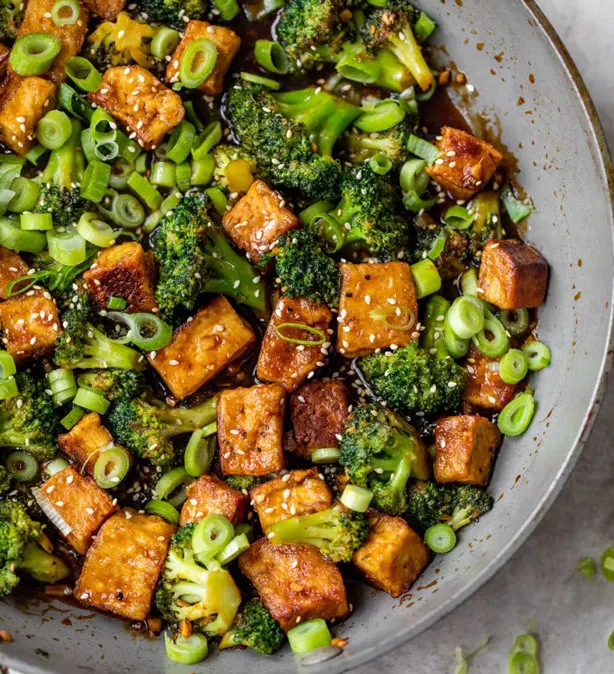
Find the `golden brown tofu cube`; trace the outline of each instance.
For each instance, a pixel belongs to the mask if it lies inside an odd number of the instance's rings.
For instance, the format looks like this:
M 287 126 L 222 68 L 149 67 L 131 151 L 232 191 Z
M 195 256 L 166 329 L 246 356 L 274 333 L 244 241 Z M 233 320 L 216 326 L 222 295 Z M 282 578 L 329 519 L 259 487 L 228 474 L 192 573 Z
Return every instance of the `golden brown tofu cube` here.
M 147 70 L 138 65 L 110 67 L 104 73 L 103 80 L 97 91 L 89 94 L 89 100 L 104 109 L 120 122 L 128 133 L 134 133 L 137 141 L 144 149 L 149 150 L 159 145 L 166 134 L 181 122 L 185 113 L 183 104 L 179 95 L 166 87 L 153 75 Z
M 128 242 L 105 249 L 101 251 L 92 267 L 84 274 L 84 278 L 89 288 L 93 301 L 98 309 L 107 309 L 110 297 L 118 297 L 124 299 L 128 304 L 125 311 L 130 312 L 144 312 L 149 313 L 158 311 L 154 295 L 156 273 L 154 256 L 151 251 L 145 252 L 140 244 L 136 242 Z
M 102 423 L 100 415 L 94 412 L 89 412 L 82 417 L 78 423 L 67 432 L 58 436 L 58 445 L 61 451 L 68 455 L 77 465 L 83 474 L 83 470 L 93 477 L 95 464 L 101 449 L 112 446 L 116 449 L 125 453 L 130 464 L 132 455 L 122 447 L 114 443 L 113 436 Z
M 263 255 L 272 249 L 280 236 L 298 227 L 299 223 L 298 219 L 291 210 L 286 207 L 283 197 L 261 180 L 256 180 L 251 186 L 248 191 L 224 216 L 222 222 L 224 229 L 236 246 L 246 251 L 248 258 L 255 262 L 259 262 Z
M 338 436 L 342 434 L 348 415 L 348 388 L 343 382 L 333 381 L 315 381 L 305 384 L 290 396 L 290 416 L 293 428 L 291 440 L 286 443 L 286 450 L 294 452 L 302 458 L 309 460 L 313 451 L 318 448 L 337 447 L 339 443 Z
M 478 415 L 462 415 L 442 418 L 437 421 L 435 432 L 435 444 L 436 456 L 434 464 L 434 475 L 437 482 L 444 483 L 451 482 L 481 486 L 485 486 L 489 479 L 495 452 L 501 441 L 501 434 L 497 426 L 485 418 Z
M 282 387 L 272 384 L 223 391 L 220 396 L 217 409 L 218 439 L 221 470 L 224 475 L 250 475 L 257 476 L 279 472 L 284 466 L 282 439 L 286 392 Z
M 58 25 L 53 21 L 52 12 L 56 0 L 27 0 L 24 17 L 18 32 L 19 37 L 31 33 L 46 33 L 52 35 L 60 40 L 62 44 L 60 51 L 54 60 L 52 67 L 41 76 L 57 84 L 66 80 L 65 63 L 71 57 L 80 53 L 87 32 L 89 17 L 89 11 L 82 3 L 80 7 L 80 14 L 78 19 L 75 23 Z
M 82 3 L 94 14 L 107 20 L 114 20 L 117 16 L 124 8 L 126 4 L 126 0 L 82 0 Z
M 385 349 L 393 345 L 400 347 L 406 346 L 419 336 L 409 328 L 417 325 L 418 309 L 416 293 L 410 266 L 403 262 L 391 262 L 374 264 L 356 264 L 344 263 L 340 265 L 341 275 L 341 287 L 339 309 L 337 339 L 337 347 L 340 353 L 349 358 L 366 355 L 378 349 Z M 378 319 L 372 316 L 379 313 Z M 396 329 L 397 324 L 401 329 Z
M 267 609 L 286 632 L 300 622 L 316 618 L 327 620 L 344 618 L 349 611 L 343 579 L 335 564 L 323 558 L 317 547 L 307 544 L 280 544 L 272 545 L 266 537 L 252 544 L 248 550 L 241 555 L 238 560 L 240 570 L 252 583 Z
M 128 509 L 111 517 L 101 528 L 88 553 L 80 576 L 77 581 L 73 594 L 82 604 L 113 613 L 134 620 L 145 620 L 148 616 L 159 576 L 163 568 L 170 539 L 177 528 L 156 516 L 142 515 Z
M 445 126 L 441 130 L 437 145 L 442 155 L 432 166 L 425 168 L 430 177 L 457 200 L 467 200 L 473 196 L 489 182 L 503 158 L 502 154 L 492 145 L 475 137 L 464 131 Z
M 36 127 L 40 119 L 50 110 L 54 107 L 56 96 L 57 87 L 54 83 L 39 77 L 22 77 L 13 72 L 9 72 L 0 87 L 0 140 L 18 155 L 24 155 L 31 149 L 35 142 Z
M 279 521 L 295 516 L 305 515 L 321 511 L 330 507 L 332 503 L 332 494 L 316 468 L 291 471 L 282 476 L 263 483 L 251 490 L 250 494 L 262 528 L 264 530 Z
M 176 48 L 166 69 L 166 81 L 172 83 L 179 80 L 179 67 L 183 54 L 191 42 L 197 39 L 205 38 L 211 40 L 217 48 L 217 59 L 213 70 L 208 78 L 198 89 L 206 95 L 215 96 L 223 92 L 224 77 L 239 49 L 242 41 L 237 34 L 228 28 L 213 25 L 203 21 L 191 20 L 187 25 L 181 41 Z
M 326 347 L 330 347 L 328 331 L 333 315 L 327 306 L 306 298 L 295 298 L 281 297 L 270 319 L 262 344 L 257 366 L 257 376 L 261 380 L 280 384 L 289 391 L 295 390 L 317 368 L 323 366 L 327 353 Z M 310 333 L 303 329 L 285 326 L 284 323 L 299 323 L 318 330 L 320 335 Z M 315 342 L 314 346 L 291 343 L 279 337 L 278 331 L 285 337 Z M 322 336 L 326 341 L 322 345 Z
M 547 288 L 548 264 L 542 255 L 533 247 L 517 239 L 491 240 L 484 247 L 480 265 L 479 280 L 480 298 L 502 309 L 510 310 L 540 307 L 544 302 Z
M 231 487 L 225 482 L 214 475 L 205 474 L 187 486 L 186 491 L 187 498 L 181 511 L 180 525 L 199 521 L 210 514 L 218 514 L 223 516 L 235 526 L 244 520 L 247 513 L 248 497 L 240 491 Z
M 23 363 L 33 358 L 47 355 L 54 351 L 57 334 L 62 332 L 56 305 L 48 292 L 41 289 L 31 290 L 0 303 L 0 327 L 2 331 L 4 347 L 13 357 L 17 364 Z
M 185 323 L 175 330 L 170 344 L 155 353 L 155 357 L 148 355 L 149 363 L 160 375 L 175 397 L 181 399 L 193 393 L 231 363 L 241 357 L 255 341 L 255 335 L 250 325 L 236 313 L 225 297 L 219 297 L 197 312 L 191 321 Z
M 373 512 L 368 518 L 369 533 L 364 545 L 353 554 L 353 563 L 364 575 L 368 582 L 394 597 L 398 597 L 409 589 L 430 561 L 430 552 L 418 534 L 401 518 Z
M 493 359 L 484 355 L 472 345 L 466 360 L 466 369 L 467 373 L 463 395 L 464 401 L 472 406 L 496 411 L 500 411 L 516 396 L 518 385 L 505 383 L 501 378 L 498 371 L 492 367 L 501 359 Z
M 51 477 L 40 486 L 41 495 L 47 499 L 51 505 L 64 520 L 72 530 L 66 536 L 67 541 L 79 554 L 85 554 L 90 546 L 92 538 L 107 518 L 118 509 L 107 492 L 98 486 L 92 478 L 83 475 L 72 466 L 68 466 Z
M 16 279 L 27 274 L 29 268 L 22 259 L 16 252 L 0 246 L 0 299 L 7 299 L 6 290 L 7 285 Z

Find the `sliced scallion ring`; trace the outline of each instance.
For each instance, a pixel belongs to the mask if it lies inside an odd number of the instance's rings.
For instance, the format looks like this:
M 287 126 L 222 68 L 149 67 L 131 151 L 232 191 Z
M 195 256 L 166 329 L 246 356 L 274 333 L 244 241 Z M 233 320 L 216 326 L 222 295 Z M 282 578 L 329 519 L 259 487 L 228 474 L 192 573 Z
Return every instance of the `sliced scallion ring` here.
M 99 203 L 103 198 L 109 184 L 111 170 L 111 166 L 98 160 L 93 160 L 88 164 L 83 176 L 81 184 L 81 196 L 86 199 L 95 203 Z
M 7 217 L 0 217 L 0 245 L 11 250 L 18 252 L 25 252 L 37 254 L 43 251 L 46 246 L 47 239 L 43 232 L 35 231 L 25 231 L 15 222 Z
M 243 533 L 240 533 L 233 538 L 228 544 L 216 557 L 218 563 L 223 566 L 231 562 L 250 547 L 250 543 L 247 534 Z
M 453 529 L 448 524 L 435 524 L 427 529 L 424 536 L 424 540 L 429 549 L 438 554 L 445 554 L 451 551 L 456 545 L 457 538 Z
M 518 436 L 524 433 L 529 426 L 533 418 L 536 408 L 536 404 L 532 393 L 527 391 L 519 395 L 506 405 L 497 418 L 497 424 L 500 430 L 504 435 L 511 436 Z
M 483 330 L 485 325 L 484 312 L 481 302 L 470 296 L 462 296 L 455 299 L 446 317 L 449 325 L 454 334 L 463 339 L 469 339 Z
M 163 59 L 167 56 L 171 55 L 180 41 L 181 37 L 178 31 L 172 29 L 165 26 L 160 26 L 152 39 L 150 46 L 151 54 L 158 59 Z
M 283 47 L 278 43 L 273 41 L 260 39 L 256 41 L 254 49 L 254 56 L 257 63 L 267 71 L 277 75 L 284 75 L 288 73 L 289 67 L 287 55 Z
M 130 458 L 126 451 L 122 448 L 115 446 L 102 451 L 98 455 L 94 467 L 94 478 L 99 487 L 106 489 L 111 489 L 117 487 L 127 475 L 130 467 Z
M 53 230 L 53 219 L 52 214 L 48 212 L 44 213 L 39 213 L 25 212 L 20 214 L 20 226 L 23 231 L 39 231 L 41 232 Z
M 530 324 L 530 319 L 528 309 L 518 309 L 516 310 L 502 310 L 498 315 L 499 320 L 501 321 L 507 331 L 513 336 L 520 336 L 524 334 L 529 330 Z
M 311 454 L 311 459 L 312 463 L 317 464 L 337 463 L 339 461 L 341 454 L 339 449 L 334 447 L 328 448 L 322 448 L 314 450 Z
M 62 458 L 57 458 L 52 460 L 45 464 L 43 468 L 43 472 L 50 477 L 63 470 L 69 466 L 68 462 Z
M 216 439 L 215 435 L 207 435 L 207 428 L 202 428 L 193 432 L 189 440 L 184 453 L 184 466 L 189 475 L 196 478 L 208 472 L 214 457 L 216 443 Z
M 79 387 L 73 400 L 74 404 L 85 409 L 96 412 L 100 414 L 105 414 L 109 408 L 110 402 L 101 394 L 93 390 Z
M 222 128 L 219 121 L 214 121 L 207 126 L 198 136 L 194 142 L 192 153 L 193 158 L 199 160 L 205 158 L 209 153 L 222 139 Z
M 40 187 L 38 183 L 22 176 L 19 176 L 12 181 L 11 186 L 11 191 L 15 192 L 8 204 L 8 210 L 15 213 L 22 213 L 29 211 L 35 207 L 38 201 L 40 192 Z
M 16 367 L 15 362 L 12 356 L 6 351 L 0 349 L 0 380 L 8 378 L 16 374 Z
M 68 230 L 63 231 L 57 230 L 52 230 L 47 232 L 47 244 L 50 257 L 60 264 L 70 266 L 77 265 L 85 261 L 87 256 L 86 247 L 86 241 L 73 227 Z
M 278 338 L 286 342 L 299 345 L 308 346 L 320 346 L 326 342 L 327 340 L 326 334 L 321 330 L 303 323 L 285 322 L 275 326 L 274 331 Z M 300 330 L 316 336 L 317 340 L 302 339 L 288 336 L 283 334 L 281 330 Z
M 173 525 L 178 526 L 180 521 L 180 512 L 171 504 L 169 502 L 157 499 L 153 499 L 147 503 L 144 508 L 145 512 L 151 515 L 155 515 L 164 519 Z
M 503 325 L 494 315 L 490 314 L 484 320 L 484 325 L 482 330 L 472 337 L 472 341 L 476 347 L 481 353 L 490 358 L 497 358 L 502 356 L 509 350 L 510 340 Z
M 181 164 L 187 159 L 189 155 L 196 136 L 196 130 L 193 124 L 184 119 L 173 131 L 168 143 L 167 154 L 168 158 L 177 164 Z
M 206 659 L 208 652 L 208 644 L 205 636 L 198 633 L 193 633 L 188 637 L 184 637 L 180 634 L 176 635 L 172 638 L 165 633 L 165 645 L 167 657 L 171 660 L 178 663 L 186 665 L 191 665 L 196 664 Z
M 132 195 L 123 193 L 116 196 L 112 201 L 111 210 L 114 222 L 119 225 L 128 229 L 134 229 L 141 225 L 145 219 L 145 211 L 142 205 L 137 198 Z
M 59 149 L 70 138 L 72 131 L 72 126 L 71 121 L 67 114 L 60 110 L 52 110 L 41 118 L 36 127 L 36 136 L 39 143 L 44 147 L 51 150 Z
M 289 630 L 287 635 L 292 652 L 296 654 L 303 654 L 308 653 L 318 648 L 330 646 L 332 638 L 326 622 L 320 618 L 315 618 L 299 624 Z
M 412 265 L 411 266 L 412 277 L 415 285 L 417 298 L 420 299 L 429 295 L 437 292 L 441 289 L 442 283 L 441 277 L 437 268 L 430 258 L 426 258 Z
M 7 400 L 11 399 L 19 395 L 19 389 L 16 380 L 13 376 L 6 379 L 0 379 L 0 401 Z
M 400 123 L 406 117 L 406 110 L 396 100 L 390 99 L 376 104 L 372 109 L 365 112 L 358 117 L 353 125 L 360 130 L 369 133 L 386 131 Z
M 156 484 L 154 490 L 158 498 L 163 500 L 168 499 L 173 505 L 177 505 L 168 497 L 173 497 L 173 492 L 190 483 L 192 479 L 183 467 L 179 467 L 172 469 L 163 475 Z
M 351 510 L 362 513 L 366 512 L 370 504 L 373 497 L 373 492 L 366 488 L 355 485 L 348 484 L 344 489 L 340 499 L 341 503 Z
M 411 135 L 408 141 L 407 146 L 409 152 L 426 161 L 431 166 L 441 155 L 441 151 L 436 146 L 421 138 L 414 135 Z
M 476 213 L 470 213 L 464 206 L 456 205 L 447 209 L 447 210 L 444 216 L 444 220 L 447 225 L 458 230 L 464 230 L 470 228 L 476 218 Z
M 221 515 L 215 514 L 209 514 L 195 526 L 192 536 L 192 547 L 196 555 L 206 558 L 211 558 L 221 552 L 232 539 L 234 535 L 234 529 L 230 521 Z
M 387 328 L 405 332 L 413 330 L 416 323 L 416 317 L 414 313 L 409 307 L 403 306 L 389 306 L 381 309 L 374 309 L 369 312 L 369 317 L 384 324 Z
M 5 463 L 7 470 L 16 481 L 22 483 L 29 482 L 35 479 L 39 471 L 39 466 L 38 462 L 32 454 L 26 451 L 18 450 L 9 453 L 6 458 Z
M 379 175 L 385 175 L 389 173 L 392 168 L 393 164 L 389 157 L 383 154 L 376 154 L 371 157 L 368 161 L 369 165 L 373 172 Z
M 216 44 L 211 40 L 207 38 L 198 38 L 191 41 L 181 57 L 179 69 L 179 75 L 182 85 L 188 88 L 197 88 L 203 84 L 212 73 L 217 61 L 218 53 Z
M 172 338 L 172 327 L 160 318 L 154 314 L 144 313 L 131 313 L 133 314 L 112 311 L 107 314 L 108 318 L 119 322 L 125 325 L 129 328 L 129 333 L 121 341 L 128 341 L 147 351 L 155 351 L 168 345 Z
M 66 25 L 72 25 L 76 24 L 80 16 L 80 6 L 78 0 L 56 0 L 51 11 L 51 17 L 54 23 L 59 26 Z
M 85 415 L 85 411 L 81 407 L 74 406 L 68 414 L 60 420 L 61 425 L 67 430 L 69 430 L 80 421 L 81 418 Z
M 261 76 L 256 74 L 245 72 L 241 72 L 240 77 L 245 81 L 265 86 L 273 90 L 279 90 L 281 87 L 280 83 L 272 79 Z
M 65 71 L 69 78 L 82 90 L 90 93 L 96 91 L 102 82 L 102 76 L 92 63 L 84 57 L 74 56 L 68 59 L 65 64 Z
M 47 33 L 28 33 L 17 38 L 12 47 L 9 58 L 9 62 L 12 68 L 17 74 L 25 77 L 42 75 L 51 67 L 55 58 L 59 53 L 62 46 L 60 39 Z
M 84 240 L 92 244 L 102 248 L 106 248 L 113 245 L 118 235 L 116 231 L 105 222 L 97 218 L 96 213 L 88 212 L 82 215 L 77 224 L 77 231 Z
M 499 366 L 499 375 L 504 382 L 510 384 L 517 384 L 525 377 L 528 371 L 528 360 L 523 351 L 516 349 L 510 349 L 501 359 Z
M 522 350 L 528 361 L 528 369 L 532 371 L 538 371 L 548 367 L 551 361 L 551 352 L 548 346 L 537 340 L 530 340 L 523 345 Z

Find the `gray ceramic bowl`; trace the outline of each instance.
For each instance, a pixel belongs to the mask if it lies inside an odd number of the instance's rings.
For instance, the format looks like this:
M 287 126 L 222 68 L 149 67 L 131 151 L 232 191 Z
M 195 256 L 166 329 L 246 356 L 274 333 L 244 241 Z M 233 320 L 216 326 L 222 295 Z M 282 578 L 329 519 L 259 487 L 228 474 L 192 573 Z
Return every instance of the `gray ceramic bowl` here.
M 436 38 L 480 93 L 472 107 L 500 120 L 503 142 L 520 159 L 520 180 L 538 205 L 526 236 L 547 256 L 552 272 L 548 302 L 540 314 L 540 336 L 553 348 L 553 365 L 533 379 L 540 407 L 529 433 L 517 440 L 506 440 L 496 467 L 491 490 L 499 499 L 493 515 L 484 518 L 461 538 L 460 546 L 430 567 L 407 598 L 400 601 L 361 586 L 349 587 L 354 605 L 353 615 L 337 632 L 350 640 L 342 655 L 304 671 L 337 673 L 351 668 L 406 642 L 457 606 L 500 568 L 530 533 L 563 484 L 577 458 L 595 412 L 608 359 L 612 310 L 613 256 L 612 170 L 600 126 L 587 92 L 563 46 L 532 0 L 421 0 L 442 27 Z M 268 659 L 245 652 L 227 652 L 189 670 L 166 660 L 163 642 L 133 635 L 120 621 L 60 603 L 25 602 L 18 598 L 0 604 L 0 627 L 11 630 L 15 643 L 0 646 L 0 663 L 14 667 L 25 674 L 94 672 L 102 670 L 116 674 L 200 671 L 234 673 L 292 671 L 296 666 L 288 650 Z

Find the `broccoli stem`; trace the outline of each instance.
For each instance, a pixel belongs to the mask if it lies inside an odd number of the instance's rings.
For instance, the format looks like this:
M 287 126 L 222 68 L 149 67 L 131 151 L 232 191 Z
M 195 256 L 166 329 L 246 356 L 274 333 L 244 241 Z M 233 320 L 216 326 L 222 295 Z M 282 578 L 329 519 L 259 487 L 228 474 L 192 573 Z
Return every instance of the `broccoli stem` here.
M 43 550 L 37 543 L 30 543 L 24 550 L 22 556 L 22 562 L 18 568 L 27 573 L 35 579 L 41 582 L 53 584 L 62 580 L 70 574 L 70 570 L 63 560 L 56 556 Z
M 83 349 L 84 358 L 79 361 L 74 367 L 83 369 L 106 368 L 112 367 L 130 370 L 142 370 L 144 366 L 141 355 L 135 350 L 125 345 L 113 342 L 97 329 L 90 326 L 87 339 Z
M 163 437 L 170 438 L 203 427 L 217 419 L 217 395 L 213 397 L 198 405 L 190 408 L 169 408 L 161 402 L 157 401 L 152 401 L 159 412 L 157 415 L 158 420 L 166 424 L 166 427 L 160 429 Z
M 433 81 L 433 75 L 425 60 L 420 47 L 417 43 L 411 27 L 409 23 L 404 23 L 398 33 L 390 36 L 389 41 L 391 50 L 397 57 L 410 71 L 423 91 L 427 91 L 430 87 Z
M 472 522 L 472 513 L 470 508 L 466 507 L 455 510 L 450 519 L 444 523 L 449 526 L 455 531 L 456 531 L 469 524 Z
M 335 528 L 330 526 L 331 522 L 331 515 L 330 510 L 326 510 L 310 515 L 306 518 L 295 517 L 284 520 L 275 524 L 275 538 L 286 542 L 293 541 L 306 542 L 321 548 L 325 541 L 330 541 L 334 539 L 336 535 Z

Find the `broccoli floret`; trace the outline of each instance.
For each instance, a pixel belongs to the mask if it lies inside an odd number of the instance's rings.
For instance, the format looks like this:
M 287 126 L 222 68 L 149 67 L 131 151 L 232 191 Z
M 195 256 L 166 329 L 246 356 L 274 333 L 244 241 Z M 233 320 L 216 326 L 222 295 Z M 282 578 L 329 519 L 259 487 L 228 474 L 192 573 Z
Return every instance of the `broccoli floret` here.
M 140 372 L 133 370 L 110 368 L 110 369 L 87 373 L 79 375 L 78 380 L 80 386 L 85 386 L 93 389 L 99 392 L 110 401 L 114 401 L 123 398 L 133 398 L 144 389 L 147 385 L 144 375 Z
M 0 40 L 13 40 L 17 38 L 18 29 L 22 22 L 25 10 L 25 3 L 20 0 L 0 0 Z
M 469 238 L 465 233 L 449 228 L 444 228 L 433 223 L 428 215 L 424 214 L 422 218 L 418 219 L 421 224 L 416 223 L 415 229 L 416 237 L 416 245 L 409 258 L 412 263 L 427 258 L 440 234 L 446 237 L 444 246 L 440 254 L 433 260 L 442 279 L 454 280 L 467 269 L 471 261 L 471 255 L 469 251 Z
M 456 531 L 470 523 L 492 509 L 494 499 L 482 488 L 470 485 L 441 485 L 434 482 L 425 482 L 417 481 L 410 485 L 408 493 L 409 506 L 407 516 L 413 526 L 420 531 L 424 531 L 433 525 L 444 522 Z
M 122 445 L 139 456 L 163 468 L 167 468 L 173 465 L 176 455 L 172 440 L 176 436 L 192 432 L 216 420 L 216 409 L 217 399 L 213 397 L 191 408 L 178 407 L 170 408 L 160 401 L 147 396 L 135 398 L 122 398 L 117 401 L 110 414 L 108 419 L 112 433 Z
M 229 163 L 233 161 L 248 161 L 252 174 L 257 174 L 257 161 L 248 153 L 242 147 L 228 144 L 221 144 L 216 146 L 213 151 L 213 155 L 215 163 L 214 169 L 213 180 L 214 184 L 224 187 L 228 187 L 228 181 L 226 175 L 226 169 Z
M 4 494 L 10 490 L 12 485 L 12 475 L 4 466 L 0 465 L 0 495 Z
M 0 447 L 22 448 L 34 455 L 40 461 L 52 459 L 57 452 L 56 439 L 59 432 L 59 426 L 51 396 L 46 391 L 45 381 L 27 373 L 16 373 L 16 379 L 20 395 L 0 403 Z
M 0 503 L 0 596 L 8 595 L 19 583 L 20 578 L 17 574 L 21 571 L 42 582 L 49 583 L 58 582 L 68 576 L 69 570 L 66 564 L 59 558 L 43 550 L 36 542 L 42 532 L 42 525 L 30 518 L 24 505 L 14 500 L 7 500 Z
M 166 215 L 153 233 L 151 239 L 152 249 L 160 269 L 156 291 L 156 300 L 163 316 L 171 320 L 177 308 L 181 306 L 189 310 L 194 307 L 199 294 L 208 292 L 224 294 L 259 311 L 265 311 L 265 293 L 264 282 L 257 280 L 258 275 L 247 260 L 232 247 L 221 230 L 208 216 L 207 209 L 209 203 L 206 194 L 192 194 L 185 197 L 180 204 Z
M 232 475 L 224 477 L 224 479 L 229 486 L 235 489 L 251 491 L 252 489 L 263 481 L 263 477 L 253 476 L 247 476 Z
M 410 415 L 415 412 L 421 412 L 428 416 L 440 413 L 452 413 L 459 408 L 464 387 L 465 371 L 451 358 L 440 359 L 413 343 L 393 352 L 381 352 L 360 359 L 358 365 L 374 393 L 386 401 L 388 406 L 401 414 Z
M 118 368 L 129 370 L 142 370 L 144 366 L 143 359 L 140 353 L 125 345 L 114 342 L 92 324 L 93 312 L 89 295 L 83 291 L 68 310 L 62 314 L 62 322 L 64 330 L 56 339 L 56 348 L 54 360 L 58 366 L 70 369 L 95 369 Z
M 181 31 L 185 30 L 186 20 L 205 20 L 207 12 L 207 0 L 142 0 L 138 4 L 136 11 L 147 20 L 168 25 L 176 29 Z
M 264 178 L 276 187 L 297 190 L 310 199 L 335 199 L 341 168 L 339 163 L 330 157 L 318 154 L 312 143 L 311 136 L 304 122 L 311 123 L 309 113 L 298 123 L 289 121 L 279 110 L 279 104 L 267 88 L 259 85 L 234 84 L 227 97 L 226 112 L 234 134 L 245 151 L 253 155 Z M 330 146 L 335 137 L 330 136 L 323 145 Z
M 190 621 L 193 630 L 210 635 L 223 635 L 231 628 L 241 601 L 241 595 L 229 573 L 223 569 L 206 570 L 196 559 L 192 546 L 192 535 L 196 524 L 187 524 L 179 529 L 172 539 L 156 595 L 155 603 L 165 619 L 172 625 L 176 625 L 182 620 Z
M 306 297 L 318 302 L 326 304 L 335 310 L 338 305 L 340 282 L 340 272 L 334 260 L 324 253 L 312 232 L 306 229 L 300 229 L 281 236 L 278 241 L 274 251 L 277 275 L 281 280 L 282 293 L 292 298 L 301 297 Z
M 414 123 L 406 119 L 385 132 L 375 133 L 362 132 L 355 128 L 344 138 L 348 159 L 353 163 L 363 163 L 376 154 L 386 155 L 392 162 L 394 167 L 398 167 L 408 158 L 407 141 L 409 137 L 414 131 Z
M 284 640 L 285 635 L 278 622 L 273 618 L 260 599 L 254 598 L 245 603 L 230 629 L 223 637 L 219 645 L 219 650 L 235 647 L 247 647 L 259 653 L 269 655 L 279 650 Z
M 429 475 L 429 464 L 426 450 L 417 432 L 399 416 L 385 408 L 372 404 L 359 407 L 353 411 L 346 424 L 340 443 L 340 464 L 345 466 L 352 482 L 372 490 L 374 494 L 373 505 L 377 508 L 392 515 L 402 515 L 407 509 L 406 485 L 411 476 L 426 480 Z
M 325 510 L 313 514 L 292 517 L 278 522 L 270 526 L 267 530 L 267 534 L 272 544 L 291 543 L 308 543 L 317 546 L 324 556 L 334 562 L 349 562 L 355 550 L 359 548 L 365 541 L 368 531 L 367 519 L 361 514 L 347 509 L 341 506 L 334 506 Z

